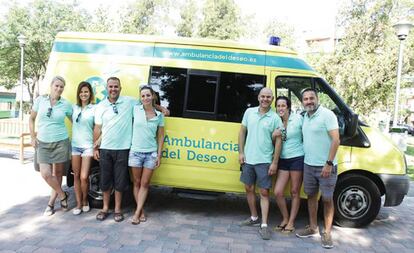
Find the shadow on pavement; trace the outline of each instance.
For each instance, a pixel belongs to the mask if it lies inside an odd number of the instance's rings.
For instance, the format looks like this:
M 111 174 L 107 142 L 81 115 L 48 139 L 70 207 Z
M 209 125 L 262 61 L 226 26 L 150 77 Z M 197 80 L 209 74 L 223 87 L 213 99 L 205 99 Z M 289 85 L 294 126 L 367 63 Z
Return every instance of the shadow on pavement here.
M 306 239 L 299 239 L 292 235 L 283 235 L 274 231 L 271 241 L 260 240 L 257 227 L 239 227 L 238 223 L 250 215 L 244 195 L 226 194 L 211 200 L 204 200 L 183 198 L 174 193 L 168 188 L 152 187 L 145 209 L 149 220 L 136 226 L 130 224 L 130 219 L 134 208 L 132 204 L 124 208 L 126 221 L 116 224 L 111 214 L 103 223 L 95 220 L 98 209 L 92 209 L 90 213 L 84 213 L 75 217 L 71 211 L 63 212 L 56 202 L 57 212 L 51 217 L 42 216 L 48 197 L 35 197 L 23 204 L 13 206 L 0 213 L 0 249 L 16 251 L 37 252 L 80 252 L 84 251 L 103 252 L 217 252 L 273 252 L 277 251 L 298 252 L 321 252 L 320 238 Z M 335 227 L 333 235 L 336 250 L 343 252 L 353 251 L 362 252 L 368 251 L 385 252 L 414 250 L 412 242 L 414 219 L 414 202 L 412 198 L 407 198 L 400 207 L 382 209 L 379 219 L 366 228 L 354 229 Z M 297 219 L 296 227 L 301 229 L 307 222 L 306 202 L 302 202 L 302 207 Z M 281 219 L 273 200 L 271 204 L 270 226 L 278 225 Z M 75 205 L 73 190 L 71 188 L 70 207 Z

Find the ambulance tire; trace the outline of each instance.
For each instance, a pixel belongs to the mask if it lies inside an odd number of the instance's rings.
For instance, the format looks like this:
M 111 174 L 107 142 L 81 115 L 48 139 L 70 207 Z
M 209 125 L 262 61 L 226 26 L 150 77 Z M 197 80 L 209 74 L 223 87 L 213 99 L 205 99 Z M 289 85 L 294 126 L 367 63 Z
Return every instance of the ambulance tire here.
M 343 176 L 339 176 L 334 195 L 334 205 L 335 209 L 334 218 L 334 222 L 338 225 L 344 227 L 350 227 L 355 228 L 367 226 L 369 224 L 377 217 L 381 206 L 381 194 L 376 184 L 366 176 L 354 174 L 348 174 Z
M 88 194 L 89 204 L 91 208 L 102 208 L 103 204 L 103 196 L 102 192 L 100 188 L 100 170 L 99 166 L 100 165 L 91 167 L 89 175 L 89 187 Z

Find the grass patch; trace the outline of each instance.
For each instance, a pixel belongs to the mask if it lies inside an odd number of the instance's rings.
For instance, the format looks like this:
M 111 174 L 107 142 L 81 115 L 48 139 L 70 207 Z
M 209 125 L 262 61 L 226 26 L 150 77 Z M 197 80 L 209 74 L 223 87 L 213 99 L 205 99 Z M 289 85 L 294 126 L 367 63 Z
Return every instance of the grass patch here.
M 414 180 L 414 165 L 409 165 L 408 167 L 407 174 L 413 182 Z

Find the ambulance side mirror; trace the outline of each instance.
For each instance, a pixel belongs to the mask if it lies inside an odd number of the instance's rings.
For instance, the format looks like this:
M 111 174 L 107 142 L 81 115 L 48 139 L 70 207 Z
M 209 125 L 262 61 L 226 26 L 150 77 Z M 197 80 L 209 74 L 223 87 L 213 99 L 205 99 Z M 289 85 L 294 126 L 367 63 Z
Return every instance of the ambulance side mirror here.
M 345 136 L 350 138 L 354 137 L 357 133 L 358 125 L 359 121 L 358 118 L 358 114 L 356 114 L 352 113 L 349 117 L 347 117 L 346 123 Z

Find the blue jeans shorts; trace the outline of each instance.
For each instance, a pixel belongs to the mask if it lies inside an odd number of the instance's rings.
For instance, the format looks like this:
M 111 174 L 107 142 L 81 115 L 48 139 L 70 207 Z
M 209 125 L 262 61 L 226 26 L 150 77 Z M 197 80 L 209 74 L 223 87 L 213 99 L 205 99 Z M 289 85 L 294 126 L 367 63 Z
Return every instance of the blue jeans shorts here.
M 86 148 L 72 147 L 72 154 L 73 156 L 77 155 L 83 157 L 93 157 L 93 148 Z
M 333 166 L 330 176 L 327 178 L 322 178 L 320 174 L 322 173 L 323 166 L 311 166 L 304 163 L 304 176 L 303 180 L 304 188 L 304 192 L 309 196 L 317 194 L 320 189 L 322 199 L 328 200 L 332 199 L 336 184 L 337 180 L 337 165 Z
M 156 151 L 154 152 L 138 152 L 130 151 L 129 156 L 128 164 L 130 167 L 143 168 L 151 169 L 155 169 L 157 158 L 158 155 Z
M 242 166 L 242 172 L 240 177 L 240 181 L 246 185 L 253 185 L 256 183 L 259 188 L 264 189 L 270 189 L 272 186 L 272 177 L 268 175 L 268 172 L 270 164 L 268 163 L 257 164 L 253 165 L 245 163 Z

